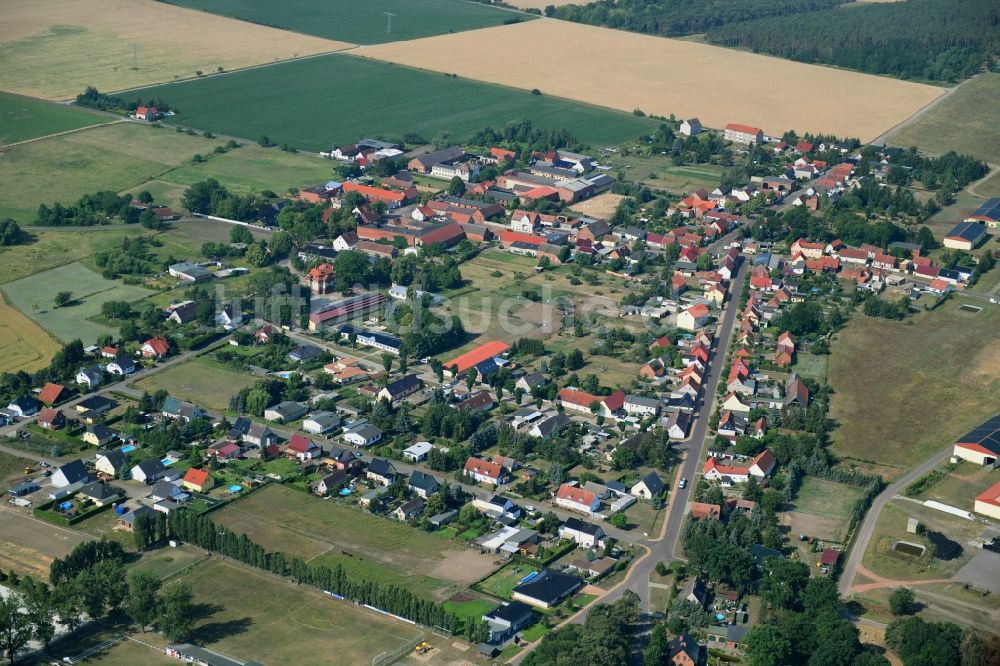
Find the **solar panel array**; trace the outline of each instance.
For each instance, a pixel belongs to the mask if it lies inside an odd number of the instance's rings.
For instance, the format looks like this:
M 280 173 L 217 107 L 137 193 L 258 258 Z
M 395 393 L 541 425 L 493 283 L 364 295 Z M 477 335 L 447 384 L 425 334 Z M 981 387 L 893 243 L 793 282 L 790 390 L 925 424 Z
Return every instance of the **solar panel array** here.
M 1000 453 L 1000 414 L 998 414 L 978 426 L 959 439 L 957 443 L 962 444 L 976 444 L 995 452 Z

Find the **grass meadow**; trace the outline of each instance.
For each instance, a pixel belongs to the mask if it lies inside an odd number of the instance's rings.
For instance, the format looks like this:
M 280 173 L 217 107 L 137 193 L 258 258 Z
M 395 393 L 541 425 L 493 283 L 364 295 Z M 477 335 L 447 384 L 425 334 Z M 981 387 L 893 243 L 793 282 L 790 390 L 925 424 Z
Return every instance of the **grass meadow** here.
M 837 421 L 831 451 L 851 464 L 870 465 L 888 479 L 900 476 L 904 471 L 944 447 L 997 411 L 1000 394 L 1000 340 L 995 333 L 1000 325 L 1000 308 L 988 307 L 976 314 L 959 309 L 964 299 L 958 296 L 930 312 L 922 312 L 901 323 L 855 315 L 836 339 L 829 362 L 829 382 L 837 389 L 831 400 L 831 416 Z
M 430 140 L 440 133 L 449 133 L 457 142 L 487 126 L 501 127 L 509 121 L 531 118 L 536 127 L 551 129 L 565 128 L 582 141 L 596 145 L 616 144 L 649 132 L 656 123 L 633 115 L 545 96 L 414 69 L 403 66 L 334 54 L 213 77 L 144 89 L 138 94 L 161 98 L 182 111 L 169 121 L 255 140 L 265 134 L 275 143 L 288 145 L 318 152 L 369 134 L 396 138 L 413 131 Z
M 255 378 L 249 374 L 232 370 L 221 364 L 207 359 L 199 358 L 172 367 L 143 379 L 136 383 L 137 387 L 152 393 L 161 389 L 165 390 L 171 395 L 182 400 L 193 402 L 210 409 L 222 411 L 228 409 L 230 396 L 255 383 Z
M 75 108 L 57 105 L 16 95 L 0 92 L 0 145 L 4 145 L 66 131 L 99 124 L 110 120 Z
M 963 83 L 959 89 L 911 124 L 889 138 L 888 143 L 895 146 L 908 147 L 915 145 L 925 151 L 943 153 L 952 150 L 961 153 L 967 153 L 994 163 L 1000 162 L 1000 134 L 996 129 L 1000 124 L 1000 109 L 996 102 L 1000 94 L 1000 73 L 983 73 Z
M 500 25 L 514 18 L 531 19 L 529 15 L 519 14 L 464 0 L 382 0 L 376 3 L 358 3 L 352 0 L 329 0 L 319 3 L 308 0 L 286 0 L 280 3 L 265 3 L 254 0 L 165 0 L 171 4 L 205 11 L 258 24 L 350 43 L 369 44 L 403 40 Z M 383 12 L 392 12 L 391 31 L 388 30 L 388 18 Z
M 118 281 L 108 280 L 79 263 L 74 262 L 5 284 L 3 289 L 11 304 L 24 313 L 52 335 L 64 343 L 79 338 L 85 345 L 95 343 L 98 337 L 106 333 L 113 333 L 113 329 L 88 319 L 100 314 L 102 303 L 113 300 L 138 301 L 153 292 L 142 287 L 125 285 Z M 70 304 L 56 308 L 53 302 L 58 291 L 71 291 L 74 299 Z
M 368 664 L 377 655 L 419 635 L 419 629 L 332 598 L 313 588 L 293 584 L 250 568 L 213 558 L 177 578 L 191 585 L 199 613 L 191 642 L 236 657 L 255 660 L 265 664 L 314 663 L 332 660 L 344 664 Z
M 72 203 L 84 194 L 107 189 L 119 192 L 149 190 L 158 202 L 177 207 L 187 185 L 213 176 L 230 190 L 242 192 L 270 190 L 280 193 L 290 188 L 328 180 L 332 176 L 331 164 L 315 156 L 291 153 L 249 145 L 221 154 L 212 152 L 225 141 L 134 123 L 120 123 L 16 146 L 0 153 L 0 179 L 5 185 L 0 191 L 0 217 L 10 217 L 22 224 L 32 224 L 39 204 Z M 197 164 L 191 161 L 195 154 L 202 154 L 207 161 Z

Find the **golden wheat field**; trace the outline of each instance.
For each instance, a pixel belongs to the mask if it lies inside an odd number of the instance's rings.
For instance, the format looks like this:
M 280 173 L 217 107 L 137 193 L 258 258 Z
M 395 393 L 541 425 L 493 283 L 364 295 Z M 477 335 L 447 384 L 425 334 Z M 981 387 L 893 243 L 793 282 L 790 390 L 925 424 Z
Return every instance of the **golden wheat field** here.
M 103 90 L 117 90 L 194 77 L 199 69 L 206 75 L 217 71 L 218 66 L 228 70 L 346 48 L 352 45 L 262 26 L 148 0 L 3 0 L 0 10 L 0 89 L 50 99 L 70 99 L 91 84 Z M 133 70 L 133 54 L 139 67 Z
M 523 9 L 536 9 L 544 11 L 545 7 L 550 5 L 555 6 L 561 6 L 573 4 L 578 5 L 584 5 L 588 4 L 593 0 L 508 0 L 508 4 Z
M 937 87 L 801 63 L 685 41 L 649 36 L 548 19 L 397 43 L 388 43 L 350 51 L 354 54 L 524 89 L 538 89 L 543 93 L 626 111 L 640 109 L 648 114 L 698 117 L 705 126 L 719 128 L 732 121 L 757 126 L 767 133 L 780 135 L 784 130 L 822 132 L 871 140 L 937 98 L 943 91 Z M 502 45 L 502 52 L 490 47 L 486 45 Z
M 60 349 L 61 345 L 30 319 L 7 303 L 2 294 L 0 294 L 0 372 L 16 372 L 22 370 L 33 372 L 46 366 L 56 352 Z

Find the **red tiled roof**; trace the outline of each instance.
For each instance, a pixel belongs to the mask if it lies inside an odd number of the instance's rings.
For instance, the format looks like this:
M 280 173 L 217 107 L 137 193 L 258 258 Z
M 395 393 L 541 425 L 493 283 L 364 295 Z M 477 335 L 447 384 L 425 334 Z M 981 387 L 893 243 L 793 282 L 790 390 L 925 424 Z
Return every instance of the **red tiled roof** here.
M 146 341 L 143 346 L 148 345 L 153 351 L 159 355 L 165 355 L 169 350 L 169 344 L 165 338 L 157 336 Z
M 184 482 L 199 486 L 204 486 L 209 477 L 209 471 L 193 467 L 188 469 L 183 478 Z
M 991 505 L 1000 507 L 1000 481 L 999 481 L 975 497 L 976 501 L 983 502 Z
M 501 341 L 490 341 L 449 361 L 444 364 L 444 368 L 449 370 L 454 366 L 458 365 L 458 372 L 461 373 L 473 366 L 481 362 L 499 355 L 506 351 L 510 348 L 508 344 Z
M 500 235 L 500 244 L 505 247 L 517 242 L 527 243 L 533 245 L 539 245 L 545 242 L 544 238 L 530 234 L 511 231 L 502 231 Z
M 344 192 L 356 192 L 368 199 L 381 200 L 387 202 L 401 202 L 406 198 L 403 193 L 387 190 L 380 188 L 352 182 L 348 182 L 343 185 Z
M 582 488 L 575 486 L 571 486 L 568 484 L 562 484 L 558 490 L 557 494 L 557 498 L 566 500 L 590 507 L 597 498 L 595 494 Z
M 761 131 L 760 129 L 755 127 L 743 124 L 737 123 L 728 123 L 724 129 L 747 133 L 755 135 Z
M 488 461 L 486 461 L 470 456 L 467 461 L 464 468 L 464 472 L 471 472 L 482 476 L 486 476 L 493 479 L 499 479 L 503 473 L 503 469 L 501 465 Z
M 55 384 L 50 382 L 45 384 L 38 396 L 39 401 L 45 404 L 51 405 L 58 401 L 60 397 L 65 390 L 61 385 Z
M 291 438 L 287 447 L 287 449 L 298 453 L 306 453 L 316 448 L 316 444 L 310 439 L 298 433 L 294 433 Z

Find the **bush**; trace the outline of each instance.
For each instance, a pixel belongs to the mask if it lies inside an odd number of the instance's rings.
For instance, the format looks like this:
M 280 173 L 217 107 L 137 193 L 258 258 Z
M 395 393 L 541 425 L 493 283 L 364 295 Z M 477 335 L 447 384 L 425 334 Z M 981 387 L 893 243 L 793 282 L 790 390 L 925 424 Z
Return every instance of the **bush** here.
M 914 595 L 911 589 L 904 587 L 894 589 L 889 598 L 890 610 L 895 615 L 907 615 L 912 614 L 915 610 L 914 606 L 915 600 Z

